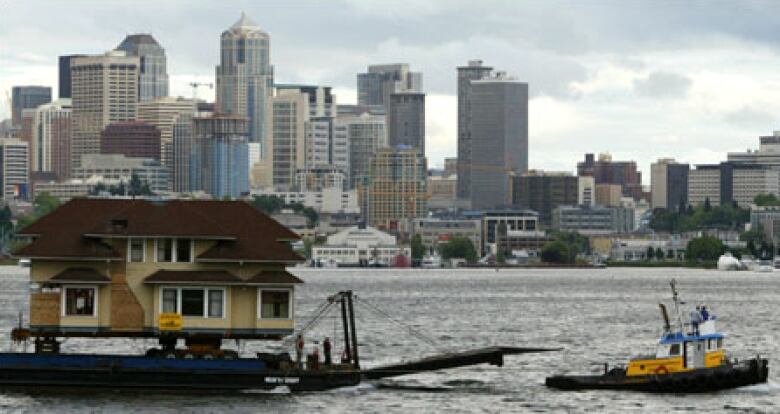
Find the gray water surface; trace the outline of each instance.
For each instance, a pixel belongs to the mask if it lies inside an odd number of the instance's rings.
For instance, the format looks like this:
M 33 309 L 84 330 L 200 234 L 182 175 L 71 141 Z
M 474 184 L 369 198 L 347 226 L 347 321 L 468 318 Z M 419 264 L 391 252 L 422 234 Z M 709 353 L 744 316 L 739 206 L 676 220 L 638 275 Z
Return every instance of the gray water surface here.
M 361 300 L 370 302 L 435 341 L 436 348 L 416 338 L 396 323 L 380 317 L 366 307 L 357 305 L 357 319 L 362 365 L 369 366 L 428 355 L 440 349 L 460 350 L 491 345 L 565 347 L 561 352 L 508 356 L 504 367 L 476 366 L 378 381 L 321 393 L 248 393 L 241 395 L 172 395 L 149 392 L 121 392 L 77 390 L 28 394 L 0 392 L 0 412 L 72 413 L 93 412 L 191 412 L 204 413 L 307 412 L 637 412 L 780 412 L 779 355 L 777 325 L 780 320 L 780 273 L 722 272 L 684 269 L 468 270 L 350 270 L 292 269 L 306 283 L 298 288 L 296 318 L 301 326 L 328 294 L 351 288 Z M 726 345 L 733 356 L 745 358 L 760 354 L 770 356 L 770 383 L 707 395 L 653 395 L 609 391 L 563 392 L 546 389 L 543 378 L 554 373 L 594 373 L 603 369 L 603 362 L 622 363 L 633 354 L 653 352 L 662 327 L 657 302 L 669 300 L 668 280 L 676 277 L 682 298 L 692 304 L 705 302 L 718 317 L 719 328 L 728 334 Z M 0 267 L 0 348 L 9 349 L 8 331 L 18 323 L 18 312 L 27 308 L 27 271 L 16 267 Z M 155 342 L 148 340 L 70 340 L 63 345 L 63 352 L 140 353 Z M 326 336 L 335 337 L 335 348 L 341 349 L 340 321 L 334 311 L 309 335 L 307 347 Z M 260 350 L 281 351 L 281 343 L 242 343 L 239 348 L 246 357 Z

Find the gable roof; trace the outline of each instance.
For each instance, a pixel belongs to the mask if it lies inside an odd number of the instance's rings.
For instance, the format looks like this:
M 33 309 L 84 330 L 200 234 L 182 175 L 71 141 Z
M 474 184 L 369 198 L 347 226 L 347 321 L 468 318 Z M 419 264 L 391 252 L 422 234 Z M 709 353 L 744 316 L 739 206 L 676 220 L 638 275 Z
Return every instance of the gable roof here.
M 144 283 L 154 284 L 157 283 L 176 283 L 215 284 L 237 284 L 242 282 L 241 279 L 229 272 L 222 270 L 183 270 L 179 271 L 173 270 L 159 270 L 144 279 Z
M 102 259 L 120 260 L 123 256 L 109 245 L 101 242 L 101 238 L 112 237 L 183 237 L 218 240 L 215 246 L 197 257 L 195 261 L 246 261 L 297 262 L 303 259 L 284 241 L 297 240 L 297 235 L 247 203 L 242 201 L 200 200 L 175 200 L 164 202 L 152 202 L 145 200 L 92 199 L 78 198 L 72 200 L 18 232 L 16 235 L 34 237 L 33 242 L 14 253 L 17 257 L 45 258 Z
M 249 279 L 246 283 L 253 284 L 296 284 L 305 283 L 301 279 L 290 273 L 285 270 L 272 270 L 268 271 L 261 271 Z
M 50 279 L 49 280 L 50 282 L 71 283 L 110 283 L 111 280 L 106 276 L 91 268 L 67 268 Z

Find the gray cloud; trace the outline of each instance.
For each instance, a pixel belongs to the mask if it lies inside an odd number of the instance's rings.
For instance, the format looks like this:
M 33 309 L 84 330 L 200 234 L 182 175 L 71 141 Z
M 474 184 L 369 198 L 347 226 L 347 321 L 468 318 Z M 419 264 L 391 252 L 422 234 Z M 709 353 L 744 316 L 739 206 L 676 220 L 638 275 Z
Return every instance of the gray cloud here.
M 647 77 L 634 80 L 634 89 L 637 94 L 647 97 L 656 98 L 678 98 L 685 97 L 692 84 L 692 80 L 685 76 L 669 72 L 652 72 Z
M 723 118 L 725 121 L 738 126 L 751 127 L 776 124 L 779 118 L 778 114 L 772 112 L 767 108 L 759 108 L 752 106 L 744 106 L 738 110 L 725 114 Z

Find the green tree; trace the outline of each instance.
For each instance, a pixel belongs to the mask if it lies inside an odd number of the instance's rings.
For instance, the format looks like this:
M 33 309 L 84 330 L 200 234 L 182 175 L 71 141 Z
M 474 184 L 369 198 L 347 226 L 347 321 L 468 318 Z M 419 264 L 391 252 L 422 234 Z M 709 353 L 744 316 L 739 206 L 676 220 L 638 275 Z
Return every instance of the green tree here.
M 258 196 L 254 196 L 250 203 L 258 210 L 267 214 L 272 214 L 278 212 L 282 208 L 284 204 L 284 200 L 279 197 L 271 195 L 262 195 Z
M 35 221 L 56 209 L 60 204 L 60 200 L 46 192 L 45 192 L 38 195 L 33 202 L 33 212 L 19 218 L 16 229 L 21 229 L 31 224 Z
M 646 251 L 646 259 L 651 260 L 655 257 L 655 250 L 652 246 L 648 246 L 647 250 Z
M 496 262 L 500 264 L 504 264 L 506 261 L 506 256 L 503 249 L 499 248 L 497 251 L 496 258 Z
M 308 226 L 311 228 L 315 227 L 317 224 L 319 219 L 319 215 L 316 210 L 310 207 L 306 207 L 301 210 L 301 214 L 303 214 L 307 219 Z
M 755 244 L 755 242 L 751 239 L 752 240 L 748 240 L 746 246 L 747 251 L 753 256 L 756 257 L 757 255 L 757 250 Z
M 422 260 L 425 252 L 425 247 L 423 243 L 422 238 L 420 234 L 415 234 L 411 240 L 411 254 L 413 262 L 417 263 Z
M 667 260 L 671 260 L 675 259 L 675 254 L 673 249 L 668 249 L 666 253 L 666 258 Z
M 441 243 L 439 246 L 439 252 L 443 259 L 461 258 L 465 259 L 468 263 L 475 263 L 477 260 L 477 254 L 474 245 L 470 239 L 462 237 L 452 237 L 445 243 Z
M 568 245 L 560 240 L 555 240 L 545 244 L 541 251 L 541 260 L 548 263 L 557 263 L 561 264 L 566 263 L 572 263 L 571 256 L 572 256 Z
M 712 208 L 709 197 L 705 197 L 704 205 L 703 208 L 705 212 L 708 212 L 712 210 Z
M 713 261 L 718 259 L 718 258 L 725 250 L 723 243 L 718 238 L 711 236 L 704 236 L 692 239 L 689 242 L 686 249 L 686 255 L 689 260 L 702 261 Z
M 664 258 L 664 251 L 659 247 L 657 247 L 655 253 L 655 257 L 659 260 L 663 260 Z
M 754 196 L 754 203 L 758 206 L 780 206 L 780 200 L 775 194 L 767 193 L 762 193 Z

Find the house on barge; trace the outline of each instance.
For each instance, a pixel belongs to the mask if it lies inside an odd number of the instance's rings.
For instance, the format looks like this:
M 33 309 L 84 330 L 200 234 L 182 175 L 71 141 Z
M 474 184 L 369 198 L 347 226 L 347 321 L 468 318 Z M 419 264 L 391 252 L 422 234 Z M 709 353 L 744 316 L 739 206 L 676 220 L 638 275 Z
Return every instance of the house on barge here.
M 31 298 L 28 336 L 51 341 L 58 337 L 159 337 L 174 338 L 234 339 L 278 339 L 294 331 L 294 287 L 302 281 L 285 270 L 286 266 L 303 260 L 289 246 L 298 236 L 248 204 L 240 201 L 183 201 L 153 202 L 142 200 L 93 199 L 74 199 L 20 231 L 17 235 L 30 239 L 30 243 L 16 252 L 17 257 L 30 259 Z

